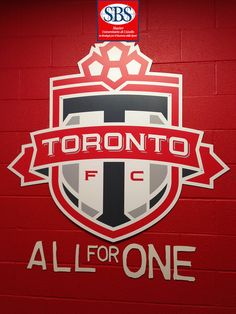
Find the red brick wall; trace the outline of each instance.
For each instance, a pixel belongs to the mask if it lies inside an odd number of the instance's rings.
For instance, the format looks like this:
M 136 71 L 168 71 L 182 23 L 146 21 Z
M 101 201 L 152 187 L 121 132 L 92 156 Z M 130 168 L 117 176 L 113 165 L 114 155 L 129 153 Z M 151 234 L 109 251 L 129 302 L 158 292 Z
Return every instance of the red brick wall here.
M 5 167 L 19 154 L 21 144 L 29 142 L 29 132 L 48 127 L 48 113 L 49 77 L 78 72 L 77 61 L 86 55 L 95 40 L 95 1 L 35 1 L 25 4 L 21 3 L 1 5 L 0 32 L 0 114 L 1 118 L 0 131 L 1 144 L 0 171 L 1 175 L 0 204 L 0 314 L 91 313 L 154 313 L 209 314 L 236 313 L 235 283 L 236 279 L 235 231 L 236 215 L 236 108 L 236 10 L 236 1 L 212 0 L 188 1 L 149 1 L 141 0 L 141 18 L 140 49 L 154 61 L 153 70 L 183 74 L 183 120 L 184 126 L 205 131 L 204 141 L 214 144 L 216 153 L 229 165 L 230 170 L 216 181 L 214 190 L 184 186 L 180 200 L 169 215 L 159 223 L 141 234 L 116 245 L 121 248 L 131 243 L 138 243 L 145 246 L 151 242 L 162 250 L 166 244 L 197 246 L 196 252 L 191 255 L 192 268 L 185 272 L 197 277 L 194 283 L 164 280 L 159 271 L 155 271 L 155 277 L 151 280 L 144 276 L 135 280 L 124 275 L 121 263 L 98 265 L 96 274 L 68 273 L 53 273 L 52 268 L 52 241 L 57 240 L 62 265 L 73 265 L 74 245 L 79 242 L 82 247 L 88 244 L 109 245 L 84 231 L 64 217 L 51 199 L 47 185 L 20 187 L 20 180 Z M 34 245 L 39 239 L 44 242 L 48 270 L 43 272 L 40 268 L 26 269 Z

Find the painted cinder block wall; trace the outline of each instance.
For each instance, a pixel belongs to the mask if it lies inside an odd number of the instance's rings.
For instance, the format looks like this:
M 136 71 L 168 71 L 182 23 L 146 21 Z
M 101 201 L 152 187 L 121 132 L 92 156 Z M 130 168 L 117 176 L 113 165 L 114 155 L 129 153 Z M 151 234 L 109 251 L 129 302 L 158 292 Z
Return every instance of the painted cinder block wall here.
M 236 313 L 235 285 L 236 279 L 235 231 L 236 215 L 236 88 L 236 1 L 211 0 L 189 1 L 154 1 L 140 0 L 140 49 L 154 60 L 153 70 L 183 74 L 183 126 L 205 131 L 204 141 L 214 144 L 216 153 L 231 169 L 216 181 L 214 190 L 184 186 L 180 200 L 168 216 L 156 225 L 141 234 L 116 245 L 121 249 L 130 243 L 137 243 L 145 246 L 152 242 L 162 255 L 165 245 L 188 245 L 197 247 L 196 252 L 191 255 L 192 268 L 182 272 L 196 276 L 195 283 L 164 280 L 159 270 L 155 269 L 155 277 L 151 280 L 144 276 L 135 280 L 124 275 L 121 263 L 98 265 L 96 274 L 68 273 L 53 273 L 51 243 L 56 239 L 60 256 L 60 262 L 64 265 L 73 264 L 75 243 L 80 243 L 83 248 L 88 244 L 101 245 L 109 244 L 89 234 L 73 224 L 59 211 L 50 196 L 47 184 L 20 188 L 20 179 L 8 170 L 7 166 L 20 151 L 21 144 L 28 143 L 30 139 L 29 132 L 48 127 L 49 96 L 49 77 L 78 72 L 77 61 L 88 53 L 91 45 L 96 41 L 95 1 L 42 1 L 1 3 L 0 34 L 0 136 L 1 140 L 0 167 L 1 178 L 0 203 L 0 314 L 84 313 L 132 313 L 231 314 Z M 43 240 L 48 270 L 43 272 L 40 268 L 26 269 L 34 245 L 37 240 Z M 139 259 L 131 261 L 137 265 Z

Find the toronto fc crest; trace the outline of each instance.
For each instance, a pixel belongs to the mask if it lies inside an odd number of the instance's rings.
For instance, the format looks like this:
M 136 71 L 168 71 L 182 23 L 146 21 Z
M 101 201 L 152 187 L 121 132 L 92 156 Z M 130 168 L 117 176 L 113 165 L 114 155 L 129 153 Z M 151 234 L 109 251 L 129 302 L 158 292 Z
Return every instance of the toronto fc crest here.
M 150 72 L 152 61 L 140 51 L 139 47 L 133 43 L 117 42 L 106 42 L 92 47 L 89 54 L 78 63 L 80 73 L 50 79 L 50 128 L 31 133 L 31 144 L 22 145 L 21 153 L 9 166 L 10 170 L 20 177 L 22 186 L 28 185 L 48 183 L 52 197 L 62 212 L 75 223 L 86 230 L 102 238 L 113 242 L 121 240 L 141 232 L 159 221 L 169 213 L 179 198 L 183 184 L 212 188 L 216 178 L 229 169 L 214 153 L 213 146 L 202 142 L 203 132 L 182 126 L 182 75 Z

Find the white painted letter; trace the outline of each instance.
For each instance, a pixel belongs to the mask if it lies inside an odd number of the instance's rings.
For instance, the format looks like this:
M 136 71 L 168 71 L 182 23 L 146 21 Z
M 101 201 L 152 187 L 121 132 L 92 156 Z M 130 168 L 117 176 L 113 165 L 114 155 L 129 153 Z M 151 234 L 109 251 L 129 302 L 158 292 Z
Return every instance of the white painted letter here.
M 69 267 L 60 267 L 58 266 L 57 257 L 57 245 L 56 241 L 53 241 L 53 268 L 54 272 L 70 272 L 71 270 L 71 268 Z
M 67 136 L 63 137 L 62 142 L 62 152 L 65 153 L 74 153 L 78 151 L 79 149 L 79 137 L 75 135 L 69 135 L 71 136 Z M 73 147 L 69 148 L 68 147 L 68 142 L 73 142 Z
M 42 144 L 47 144 L 48 146 L 48 156 L 50 156 L 54 155 L 54 144 L 59 142 L 60 138 L 59 140 L 59 137 L 55 137 L 57 138 L 46 139 L 42 141 Z
M 122 135 L 119 133 L 106 133 L 104 137 L 104 148 L 108 150 L 117 151 L 121 150 L 123 145 L 122 139 Z M 111 142 L 112 137 L 114 139 L 118 138 L 117 139 L 117 143 L 116 145 L 112 145 Z
M 119 254 L 119 250 L 118 247 L 114 246 L 109 246 L 109 261 L 110 263 L 113 257 L 116 262 L 117 264 L 118 262 L 118 260 L 117 255 Z
M 194 281 L 195 281 L 195 277 L 183 276 L 178 274 L 178 266 L 184 266 L 191 267 L 191 262 L 189 261 L 184 261 L 178 260 L 178 252 L 194 252 L 196 249 L 196 247 L 186 246 L 174 246 L 173 251 L 174 249 L 174 272 L 173 276 L 174 280 Z
M 43 247 L 42 241 L 37 241 L 35 244 L 30 260 L 27 266 L 27 269 L 32 269 L 33 264 L 34 265 L 41 266 L 43 270 L 46 270 L 46 262 Z M 38 252 L 40 253 L 41 260 L 35 260 L 35 258 Z
M 187 140 L 182 138 L 175 137 L 171 137 L 169 141 L 169 147 L 170 153 L 171 153 L 175 155 L 184 157 L 188 156 L 189 152 L 189 145 Z M 182 150 L 176 150 L 176 144 L 184 144 L 180 146 L 184 147 L 183 148 Z
M 140 136 L 139 143 L 136 139 L 131 133 L 126 133 L 126 150 L 132 151 L 132 145 L 133 145 L 140 151 L 145 151 L 145 134 L 141 133 L 138 135 Z
M 144 249 L 141 245 L 135 244 L 130 244 L 124 249 L 123 254 L 123 265 L 125 274 L 129 277 L 134 278 L 138 278 L 142 276 L 145 272 L 146 268 L 146 253 Z M 127 263 L 127 258 L 128 254 L 132 249 L 137 250 L 140 252 L 141 256 L 141 264 L 139 270 L 135 271 L 131 271 L 128 266 Z
M 166 261 L 165 266 L 162 262 L 157 252 L 152 244 L 149 244 L 148 246 L 149 250 L 148 252 L 149 256 L 148 260 L 149 264 L 149 278 L 154 278 L 153 271 L 153 260 L 154 258 L 157 262 L 163 275 L 166 280 L 170 280 L 171 278 L 171 274 L 170 255 L 170 246 L 168 245 L 165 246 L 165 259 Z
M 108 248 L 105 246 L 99 246 L 97 252 L 97 256 L 99 260 L 99 261 L 103 262 L 107 261 L 109 257 L 108 254 Z M 104 252 L 103 257 L 101 251 L 103 251 Z
M 76 243 L 75 259 L 75 272 L 96 272 L 96 269 L 94 268 L 80 267 L 79 264 L 79 245 L 77 244 Z
M 148 137 L 150 139 L 154 139 L 155 141 L 155 152 L 159 153 L 160 151 L 161 153 L 161 143 L 162 141 L 166 141 L 167 137 L 163 135 L 161 135 L 149 134 Z
M 101 139 L 99 134 L 95 133 L 91 134 L 83 134 L 83 142 L 82 149 L 83 151 L 87 151 L 89 147 L 95 147 L 96 150 L 99 151 L 101 150 L 101 146 L 100 143 Z
M 87 260 L 90 261 L 90 257 L 91 255 L 95 255 L 95 252 L 89 250 L 92 249 L 97 249 L 98 247 L 98 245 L 88 245 L 87 254 Z

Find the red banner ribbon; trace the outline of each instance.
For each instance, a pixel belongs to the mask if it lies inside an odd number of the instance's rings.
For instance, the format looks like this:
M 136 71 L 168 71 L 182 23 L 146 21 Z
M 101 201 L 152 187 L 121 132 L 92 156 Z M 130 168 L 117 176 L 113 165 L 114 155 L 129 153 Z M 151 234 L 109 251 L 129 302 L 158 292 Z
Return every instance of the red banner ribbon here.
M 32 144 L 23 146 L 23 151 L 9 167 L 14 172 L 22 178 L 22 184 L 34 184 L 46 182 L 46 176 L 38 173 L 37 170 L 48 168 L 62 164 L 91 159 L 95 160 L 100 159 L 120 159 L 124 160 L 131 159 L 146 160 L 179 167 L 186 169 L 193 170 L 194 174 L 185 178 L 183 183 L 196 185 L 197 184 L 212 188 L 213 179 L 226 171 L 227 166 L 213 153 L 213 146 L 201 143 L 203 132 L 185 128 L 157 126 L 153 127 L 120 125 L 114 124 L 112 125 L 85 127 L 71 127 L 47 129 L 32 133 Z

